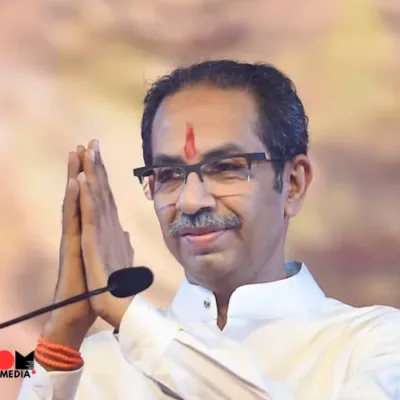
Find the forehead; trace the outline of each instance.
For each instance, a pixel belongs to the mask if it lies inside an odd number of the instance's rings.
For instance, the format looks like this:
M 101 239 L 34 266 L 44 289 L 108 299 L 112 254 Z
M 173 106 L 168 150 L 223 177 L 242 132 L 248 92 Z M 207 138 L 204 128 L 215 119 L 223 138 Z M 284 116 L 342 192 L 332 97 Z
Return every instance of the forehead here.
M 159 107 L 153 123 L 152 136 L 152 144 L 153 154 L 182 155 L 188 124 L 194 127 L 196 148 L 200 154 L 221 146 L 227 143 L 235 143 L 247 151 L 265 151 L 264 147 L 257 134 L 259 120 L 256 103 L 252 95 L 244 91 L 233 89 L 222 89 L 206 86 L 189 87 L 166 98 Z

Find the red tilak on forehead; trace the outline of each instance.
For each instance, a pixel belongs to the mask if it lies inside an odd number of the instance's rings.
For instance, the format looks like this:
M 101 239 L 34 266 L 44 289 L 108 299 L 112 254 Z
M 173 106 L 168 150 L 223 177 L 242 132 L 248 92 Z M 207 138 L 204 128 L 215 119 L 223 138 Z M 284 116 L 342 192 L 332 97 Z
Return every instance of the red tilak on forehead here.
M 188 123 L 187 127 L 186 140 L 184 148 L 184 153 L 186 160 L 190 161 L 191 160 L 195 158 L 197 154 L 197 150 L 195 144 L 195 140 L 194 129 L 192 125 Z

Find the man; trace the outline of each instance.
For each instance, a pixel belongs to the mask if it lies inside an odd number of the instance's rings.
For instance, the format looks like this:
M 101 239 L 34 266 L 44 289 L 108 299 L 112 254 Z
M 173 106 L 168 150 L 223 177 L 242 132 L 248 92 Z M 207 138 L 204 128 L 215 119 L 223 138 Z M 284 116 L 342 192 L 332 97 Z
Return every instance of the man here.
M 106 294 L 53 312 L 42 334 L 42 341 L 36 350 L 37 374 L 23 382 L 19 399 L 180 399 L 389 400 L 400 399 L 400 311 L 387 307 L 355 308 L 325 297 L 304 264 L 284 261 L 284 246 L 289 220 L 299 212 L 312 179 L 312 167 L 307 155 L 308 142 L 307 117 L 291 81 L 272 66 L 220 60 L 207 62 L 176 70 L 156 82 L 147 94 L 142 123 L 143 153 L 146 166 L 134 171 L 155 209 L 166 245 L 184 268 L 186 277 L 169 310 L 156 310 L 137 296 L 133 299 L 118 299 Z M 59 278 L 55 295 L 56 301 L 103 286 L 112 270 L 131 266 L 133 253 L 128 235 L 121 227 L 97 142 L 92 140 L 87 149 L 80 145 L 69 157 L 68 182 L 64 202 Z M 115 332 L 101 332 L 83 340 L 97 315 L 115 327 Z

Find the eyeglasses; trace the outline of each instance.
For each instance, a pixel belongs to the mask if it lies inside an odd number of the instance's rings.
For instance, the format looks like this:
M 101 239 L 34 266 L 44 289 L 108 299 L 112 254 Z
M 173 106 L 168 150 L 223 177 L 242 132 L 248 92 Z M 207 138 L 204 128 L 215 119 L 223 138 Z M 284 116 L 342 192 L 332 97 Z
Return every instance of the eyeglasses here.
M 282 161 L 282 159 L 273 159 L 264 153 L 259 152 L 257 153 L 245 153 L 226 156 L 208 161 L 190 165 L 186 164 L 162 165 L 147 166 L 134 169 L 133 173 L 139 180 L 142 185 L 147 198 L 153 200 L 155 196 L 160 196 L 163 200 L 172 202 L 177 201 L 188 179 L 189 174 L 193 172 L 197 174 L 200 180 L 206 187 L 207 191 L 217 197 L 230 196 L 244 194 L 248 188 L 248 183 L 251 178 L 251 168 L 254 163 L 277 161 Z

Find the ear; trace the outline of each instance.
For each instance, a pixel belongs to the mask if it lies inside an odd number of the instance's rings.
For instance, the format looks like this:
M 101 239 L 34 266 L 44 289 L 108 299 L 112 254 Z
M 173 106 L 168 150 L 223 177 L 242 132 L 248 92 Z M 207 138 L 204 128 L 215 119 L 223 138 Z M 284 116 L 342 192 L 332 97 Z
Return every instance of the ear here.
M 284 174 L 284 181 L 285 183 L 284 188 L 286 195 L 284 210 L 284 214 L 285 218 L 290 218 L 296 216 L 301 209 L 305 200 L 305 196 L 313 176 L 311 163 L 308 157 L 304 155 L 299 155 L 290 162 L 285 169 Z

